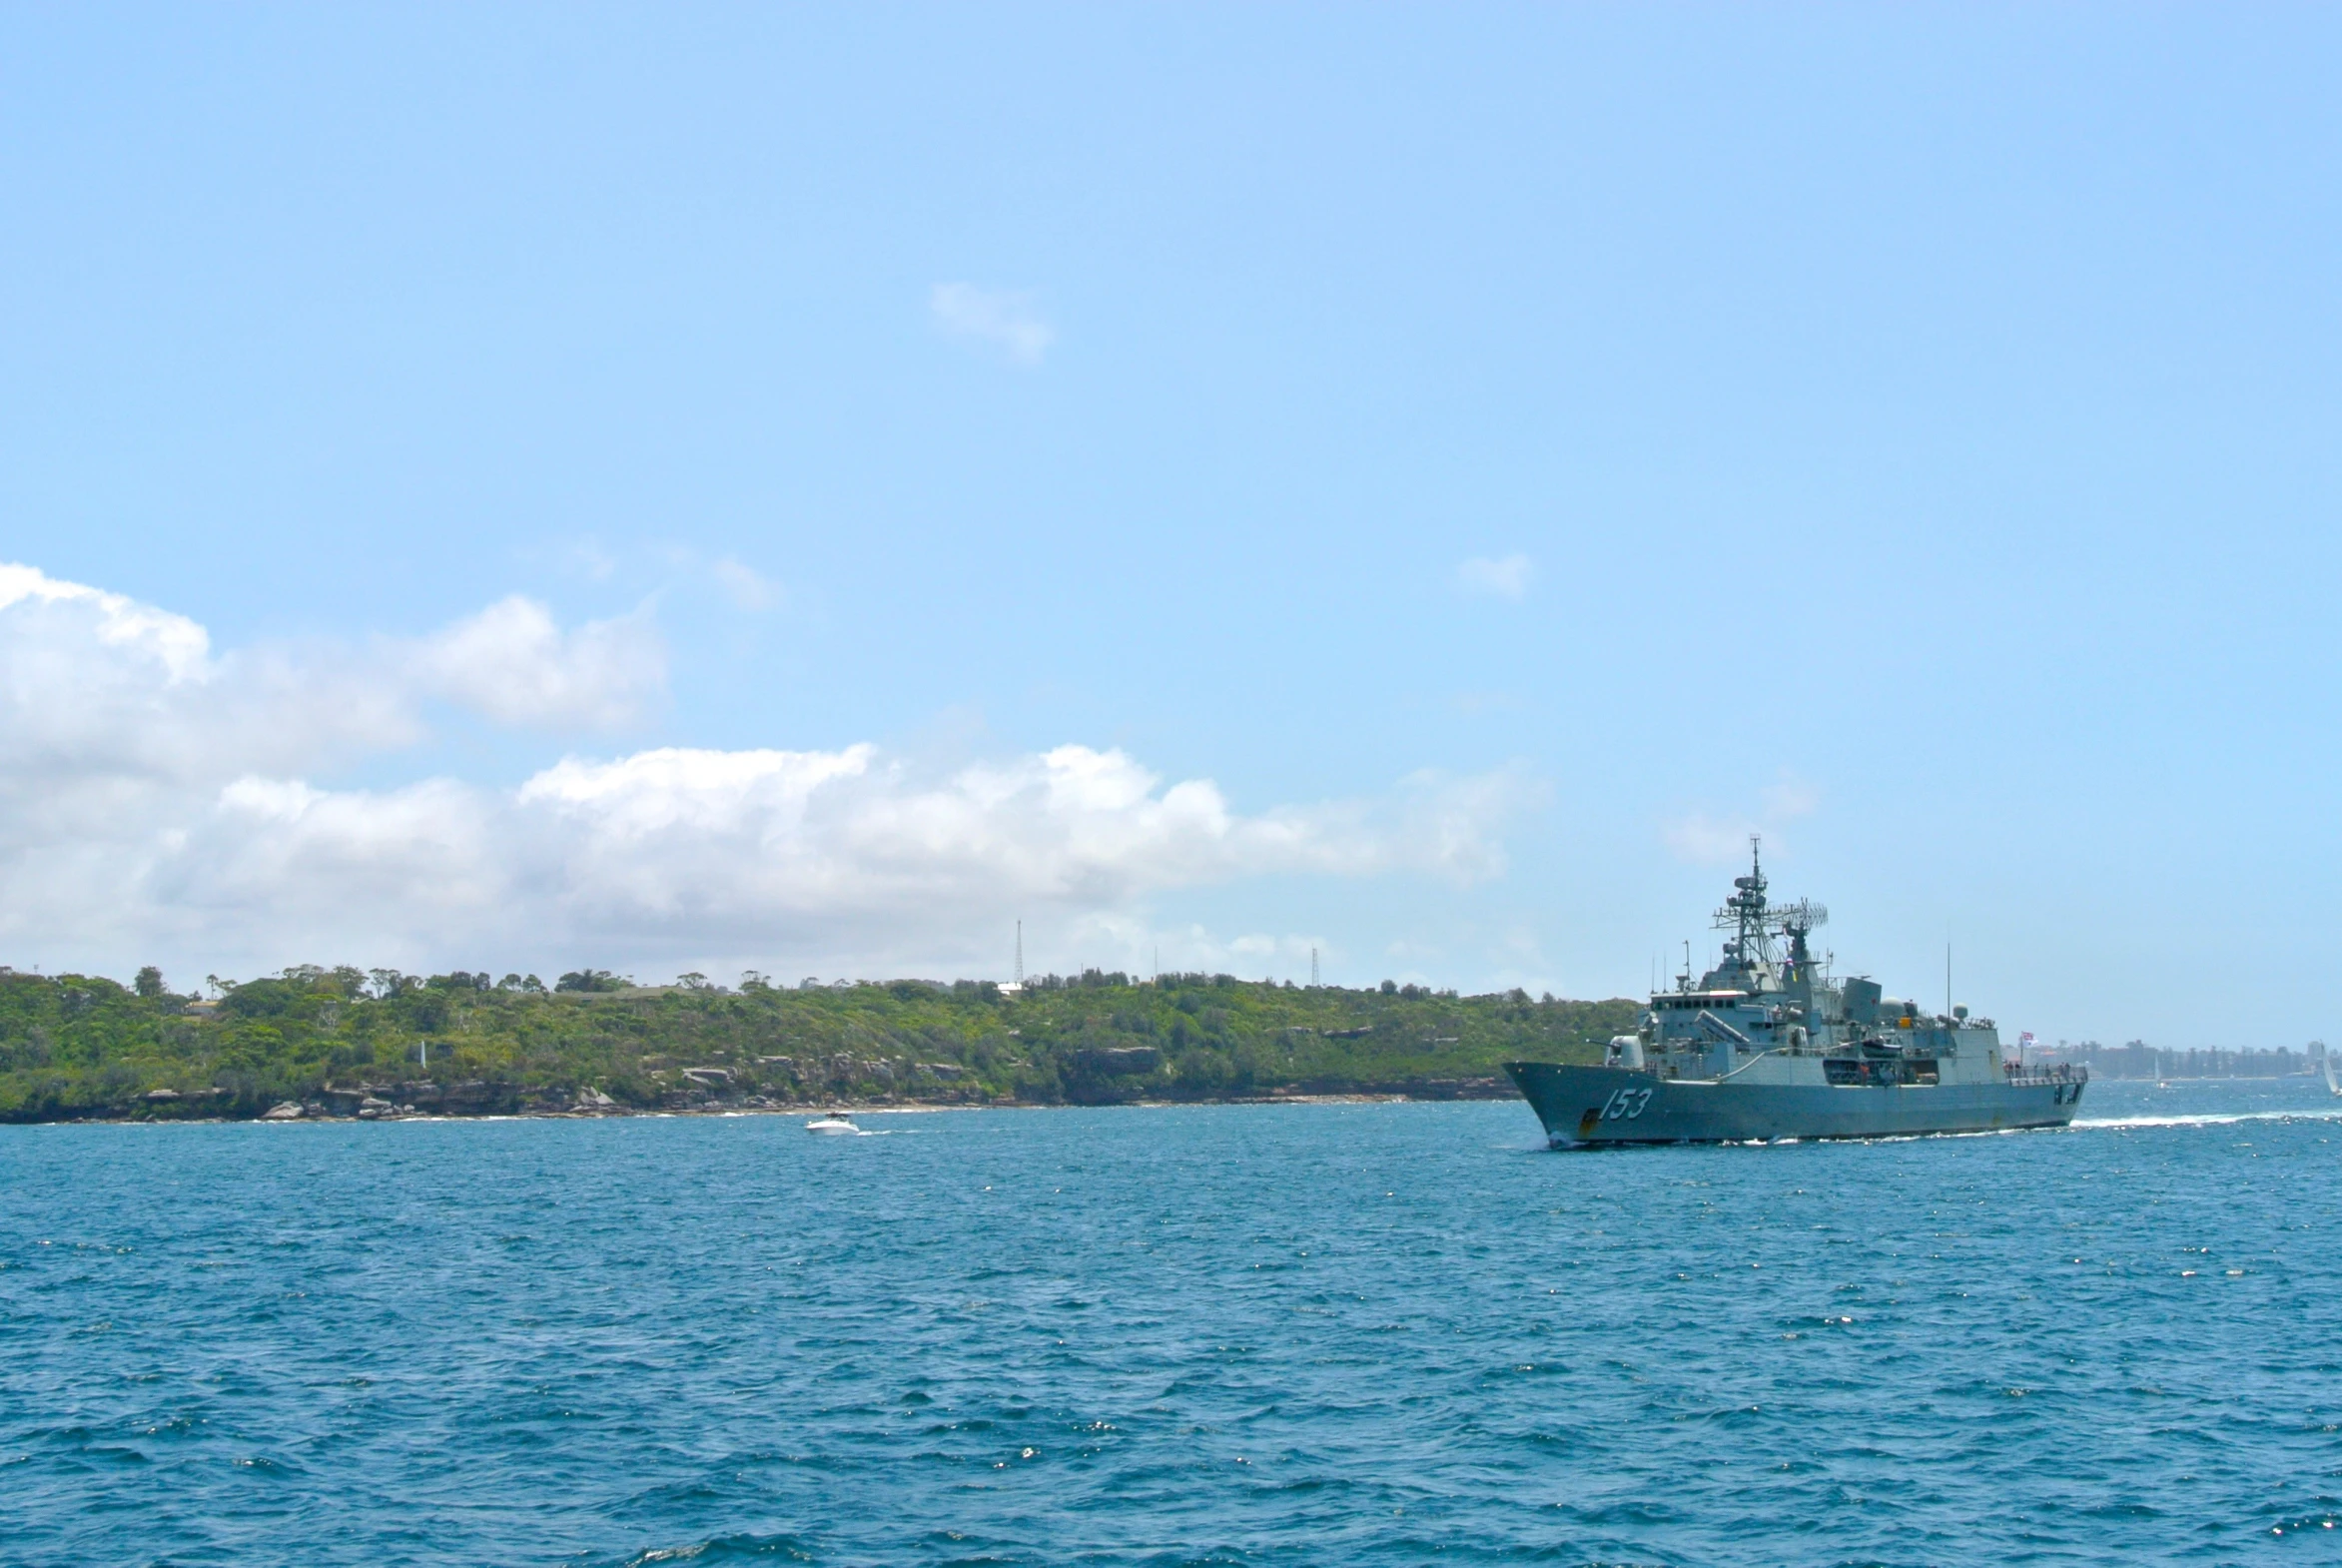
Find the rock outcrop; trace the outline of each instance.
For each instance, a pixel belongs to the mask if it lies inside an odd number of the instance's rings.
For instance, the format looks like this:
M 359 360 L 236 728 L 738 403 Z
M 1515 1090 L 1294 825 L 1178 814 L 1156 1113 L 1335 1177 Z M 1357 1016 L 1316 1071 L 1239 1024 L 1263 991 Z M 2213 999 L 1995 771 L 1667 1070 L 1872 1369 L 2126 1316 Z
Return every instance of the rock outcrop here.
M 1126 1048 L 1093 1048 L 1076 1051 L 1072 1055 L 1072 1063 L 1080 1070 L 1101 1076 L 1126 1076 L 1156 1072 L 1162 1064 L 1162 1053 L 1153 1047 Z

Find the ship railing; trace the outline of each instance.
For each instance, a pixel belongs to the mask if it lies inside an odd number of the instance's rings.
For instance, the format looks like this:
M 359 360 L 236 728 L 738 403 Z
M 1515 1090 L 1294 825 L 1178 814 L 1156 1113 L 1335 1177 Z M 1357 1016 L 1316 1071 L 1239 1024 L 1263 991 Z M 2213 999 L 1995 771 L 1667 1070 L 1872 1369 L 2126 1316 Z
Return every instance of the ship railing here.
M 2069 1083 L 2087 1083 L 2089 1076 L 2087 1064 L 2023 1065 L 2006 1062 L 2004 1069 L 2008 1083 L 2014 1086 L 2040 1086 Z
M 1810 1040 L 1800 1047 L 1782 1043 L 1752 1050 L 1748 1047 L 1737 1047 L 1733 1053 L 1737 1057 L 1749 1060 L 1759 1056 L 1806 1057 L 1825 1057 L 1842 1048 L 1845 1043 L 1833 1046 Z M 1646 1045 L 1648 1057 L 1661 1060 L 1679 1056 L 1704 1059 L 1711 1055 L 1717 1043 L 1704 1041 L 1686 1042 L 1679 1039 Z M 1684 1050 L 1687 1043 L 1694 1049 Z

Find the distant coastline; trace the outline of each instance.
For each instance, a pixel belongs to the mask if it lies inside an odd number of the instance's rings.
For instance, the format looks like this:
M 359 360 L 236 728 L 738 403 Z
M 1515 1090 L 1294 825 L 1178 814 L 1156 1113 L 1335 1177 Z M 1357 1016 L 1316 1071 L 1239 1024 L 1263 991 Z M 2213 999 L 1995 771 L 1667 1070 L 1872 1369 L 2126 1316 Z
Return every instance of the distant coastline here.
M 691 973 L 666 986 L 640 986 L 599 971 L 571 972 L 549 986 L 532 976 L 456 972 L 432 977 L 304 966 L 249 983 L 218 982 L 209 998 L 173 993 L 151 968 L 129 986 L 101 977 L 0 972 L 0 1122 L 330 1120 L 443 1117 L 773 1113 L 1179 1103 L 1287 1103 L 1334 1099 L 1480 1100 L 1510 1095 L 1500 1064 L 1526 1056 L 1588 1062 L 1640 1012 L 1631 1000 L 1571 1001 L 1513 991 L 1470 997 L 1413 986 L 1309 987 L 1192 973 L 1140 980 L 1114 971 L 1041 977 L 1024 986 L 969 981 L 807 982 L 782 988 L 753 973 L 728 988 Z
M 392 1108 L 364 1117 L 317 1106 L 299 1106 L 303 1116 L 231 1116 L 199 1113 L 173 1117 L 79 1117 L 17 1120 L 0 1125 L 55 1125 L 80 1122 L 93 1125 L 218 1126 L 256 1123 L 312 1126 L 371 1121 L 426 1122 L 543 1120 L 572 1121 L 627 1119 L 806 1117 L 841 1113 L 855 1117 L 928 1115 L 994 1110 L 1172 1109 L 1184 1106 L 1295 1106 L 1429 1104 L 1498 1101 L 1518 1097 L 1510 1080 L 1496 1077 L 1421 1088 L 1329 1093 L 1280 1093 L 1181 1100 L 1134 1100 L 1084 1104 L 1011 1100 L 961 1101 L 826 1101 L 801 1103 L 715 1104 L 684 1108 L 659 1108 L 551 1106 L 487 1111 L 453 1111 Z

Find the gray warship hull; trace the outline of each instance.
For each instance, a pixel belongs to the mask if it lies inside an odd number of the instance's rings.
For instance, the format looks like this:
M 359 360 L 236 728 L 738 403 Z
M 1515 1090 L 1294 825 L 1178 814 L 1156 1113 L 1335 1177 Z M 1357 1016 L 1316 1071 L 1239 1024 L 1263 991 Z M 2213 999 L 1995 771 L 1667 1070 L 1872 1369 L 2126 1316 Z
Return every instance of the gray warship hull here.
M 1554 1147 L 1868 1138 L 2063 1127 L 2074 1117 L 2084 1084 L 2074 1080 L 1861 1085 L 1741 1083 L 1669 1078 L 1614 1067 L 1518 1062 L 1505 1069 L 1536 1113 Z
M 1749 869 L 1713 920 L 1727 934 L 1718 963 L 1695 982 L 1687 940 L 1685 967 L 1670 990 L 1652 992 L 1634 1035 L 1614 1035 L 1600 1067 L 1518 1061 L 1506 1068 L 1556 1146 L 1870 1138 L 2062 1127 L 2072 1120 L 2087 1082 L 2086 1068 L 2025 1060 L 2025 1035 L 2013 1060 L 2001 1050 L 1996 1025 L 1952 1002 L 1948 958 L 1946 1010 L 1933 1015 L 1912 997 L 1890 997 L 1868 976 L 1832 977 L 1830 956 L 1815 954 L 1808 939 L 1829 915 L 1809 900 L 1772 904 L 1755 841 Z

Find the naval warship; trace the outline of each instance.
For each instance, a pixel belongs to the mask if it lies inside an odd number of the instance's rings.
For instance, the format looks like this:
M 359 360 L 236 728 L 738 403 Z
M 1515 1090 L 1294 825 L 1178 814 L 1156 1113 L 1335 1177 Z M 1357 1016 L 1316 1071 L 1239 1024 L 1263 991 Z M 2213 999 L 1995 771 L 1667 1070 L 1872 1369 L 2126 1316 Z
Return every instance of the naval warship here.
M 1913 1001 L 1889 997 L 1867 977 L 1836 981 L 1812 953 L 1808 937 L 1828 919 L 1825 908 L 1809 901 L 1769 905 L 1759 846 L 1752 844 L 1752 866 L 1714 920 L 1728 936 L 1719 965 L 1694 984 L 1688 963 L 1672 989 L 1653 993 L 1635 1034 L 1614 1037 L 1601 1066 L 1516 1061 L 1505 1066 L 1556 1147 L 1902 1136 L 2065 1126 L 2072 1119 L 2087 1081 L 2087 1069 L 2030 1067 L 2003 1057 L 1995 1025 L 1960 1006 L 1930 1017 Z

